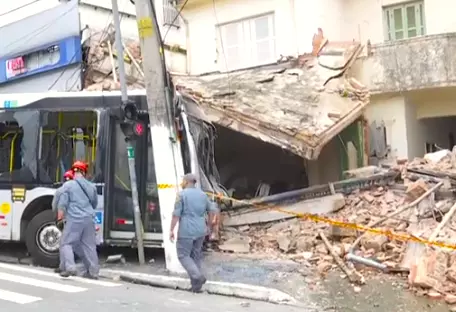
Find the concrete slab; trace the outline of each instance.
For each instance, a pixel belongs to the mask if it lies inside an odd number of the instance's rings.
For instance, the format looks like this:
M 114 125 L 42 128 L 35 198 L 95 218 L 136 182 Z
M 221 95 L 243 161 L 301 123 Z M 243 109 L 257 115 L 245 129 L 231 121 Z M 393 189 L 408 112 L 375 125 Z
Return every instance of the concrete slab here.
M 290 212 L 299 213 L 322 214 L 326 214 L 337 211 L 344 207 L 345 203 L 345 198 L 341 193 L 333 195 L 302 201 L 286 206 L 280 206 L 280 208 Z M 247 213 L 224 218 L 223 225 L 227 227 L 232 226 L 240 226 L 248 224 L 258 224 L 294 218 L 293 215 L 284 213 L 273 209 L 267 210 L 262 209 L 258 211 L 254 211 Z

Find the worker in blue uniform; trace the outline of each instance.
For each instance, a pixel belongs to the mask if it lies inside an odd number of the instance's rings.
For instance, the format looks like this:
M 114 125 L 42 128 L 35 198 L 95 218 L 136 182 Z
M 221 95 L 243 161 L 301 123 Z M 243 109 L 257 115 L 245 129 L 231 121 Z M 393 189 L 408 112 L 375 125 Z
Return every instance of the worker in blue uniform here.
M 61 277 L 66 277 L 76 275 L 76 270 L 74 256 L 74 250 L 80 247 L 81 251 L 81 255 L 86 271 L 85 277 L 97 279 L 99 271 L 99 264 L 96 246 L 96 231 L 94 223 L 95 210 L 98 204 L 97 190 L 94 184 L 88 181 L 85 177 L 88 170 L 88 164 L 77 160 L 72 167 L 74 174 L 74 179 L 65 183 L 62 188 L 57 205 L 58 213 L 57 220 L 62 220 L 65 218 L 66 223 L 60 241 L 60 261 L 64 271 L 60 272 Z

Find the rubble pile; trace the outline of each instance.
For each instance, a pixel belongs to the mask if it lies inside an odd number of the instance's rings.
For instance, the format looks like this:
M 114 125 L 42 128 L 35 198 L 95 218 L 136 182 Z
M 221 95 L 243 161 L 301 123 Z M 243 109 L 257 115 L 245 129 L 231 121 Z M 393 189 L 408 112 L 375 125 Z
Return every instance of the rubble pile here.
M 85 61 L 86 69 L 84 73 L 84 90 L 91 91 L 109 91 L 120 90 L 119 75 L 117 67 L 117 62 L 118 54 L 116 49 L 115 34 L 113 27 L 109 27 L 106 31 L 100 32 L 96 32 L 90 36 L 90 40 L 87 40 L 84 44 L 87 56 Z M 124 53 L 123 58 L 128 89 L 144 89 L 144 75 L 142 69 L 142 58 L 140 50 L 139 42 L 134 40 L 125 38 L 122 43 L 124 48 Z
M 305 266 L 314 267 L 317 273 L 324 276 L 331 270 L 339 267 L 354 284 L 364 284 L 364 276 L 376 275 L 380 272 L 389 273 L 401 273 L 406 277 L 410 288 L 421 294 L 434 298 L 444 298 L 449 304 L 456 304 L 456 249 L 450 246 L 456 246 L 456 222 L 453 217 L 456 207 L 456 198 L 453 194 L 453 172 L 456 177 L 456 170 L 454 153 L 447 151 L 440 151 L 409 162 L 400 162 L 388 169 L 396 171 L 398 177 L 395 182 L 388 185 L 376 186 L 366 190 L 356 190 L 344 196 L 344 205 L 333 205 L 331 209 L 308 212 L 333 220 L 383 231 L 383 234 L 367 232 L 349 226 L 345 227 L 329 222 L 321 222 L 284 215 L 276 221 L 271 221 L 271 209 L 264 209 L 254 212 L 248 210 L 245 214 L 245 222 L 239 222 L 244 214 L 240 211 L 223 216 L 224 230 L 220 250 L 239 253 L 252 253 L 267 257 L 291 259 Z M 328 205 L 332 202 L 328 198 L 340 194 L 334 194 L 317 198 Z M 436 246 L 418 241 L 443 242 L 446 246 Z M 307 207 L 302 200 L 301 207 Z M 260 218 L 260 214 L 270 216 Z

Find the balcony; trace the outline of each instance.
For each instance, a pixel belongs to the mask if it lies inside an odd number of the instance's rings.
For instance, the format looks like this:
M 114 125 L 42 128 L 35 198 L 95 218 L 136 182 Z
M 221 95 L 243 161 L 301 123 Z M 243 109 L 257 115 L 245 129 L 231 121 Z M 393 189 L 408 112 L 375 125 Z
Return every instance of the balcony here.
M 446 33 L 444 34 L 432 35 L 374 45 L 367 49 L 367 56 L 361 58 L 354 68 L 355 73 L 364 84 L 370 88 L 372 94 L 400 92 L 430 88 L 456 86 L 456 33 Z

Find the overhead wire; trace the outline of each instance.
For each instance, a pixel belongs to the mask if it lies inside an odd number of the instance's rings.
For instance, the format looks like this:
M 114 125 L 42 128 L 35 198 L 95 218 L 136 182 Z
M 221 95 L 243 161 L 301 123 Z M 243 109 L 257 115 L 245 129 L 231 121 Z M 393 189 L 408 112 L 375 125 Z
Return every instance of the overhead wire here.
M 59 20 L 65 16 L 76 7 L 78 6 L 78 5 L 77 1 L 76 4 L 72 6 L 67 10 L 51 21 L 40 27 L 35 29 L 31 32 L 28 33 L 23 36 L 20 37 L 12 42 L 7 46 L 4 48 L 6 49 L 2 51 L 2 54 L 7 55 L 11 54 L 14 50 L 15 49 L 11 49 L 11 50 L 6 52 L 5 50 L 16 44 L 19 43 L 27 42 L 30 38 L 28 37 L 35 37 L 42 33 L 51 27 L 55 22 Z
M 103 38 L 108 31 L 111 24 L 111 20 L 113 19 L 113 14 L 111 10 L 111 13 L 108 13 L 108 17 L 106 21 L 105 26 L 102 31 L 100 37 L 98 41 L 97 46 L 99 46 L 103 40 Z M 61 73 L 48 89 L 48 91 L 52 89 L 58 82 L 63 76 L 68 69 L 68 67 L 61 72 Z M 77 70 L 68 78 L 66 83 L 68 83 L 68 80 L 71 79 L 78 70 Z M 70 90 L 76 85 L 78 80 L 75 80 L 75 81 L 71 87 L 69 88 Z M 101 68 L 103 62 L 99 62 L 101 63 L 97 66 L 97 69 Z M 89 40 L 96 34 L 91 34 L 89 38 L 86 39 Z M 123 17 L 124 16 L 120 16 L 120 23 L 122 23 Z M 75 53 L 70 62 L 75 58 L 76 54 L 77 53 Z M 87 64 L 88 67 L 92 66 L 92 64 Z M 66 88 L 66 91 L 68 91 L 68 88 Z
M 175 24 L 174 23 L 181 14 L 187 4 L 189 0 L 186 0 L 181 7 L 177 13 L 173 20 L 170 24 L 171 25 Z M 168 28 L 164 36 L 162 41 L 165 42 L 167 36 L 171 28 L 171 26 L 168 26 Z M 133 0 L 129 0 L 131 1 Z
M 0 14 L 0 18 L 1 17 L 14 12 L 26 7 L 33 4 L 38 2 L 42 0 L 34 0 L 28 3 L 15 8 L 8 11 Z
M 226 69 L 226 73 L 228 82 L 228 93 L 231 94 L 232 87 L 231 82 L 231 78 L 229 74 L 228 62 L 226 56 L 225 50 L 222 33 L 221 33 L 219 20 L 218 18 L 216 6 L 216 0 L 212 0 L 214 17 L 215 18 L 217 27 L 216 28 L 219 34 L 220 45 Z M 227 96 L 230 98 L 231 100 L 231 96 Z

